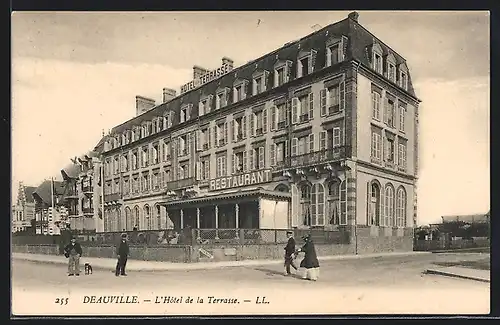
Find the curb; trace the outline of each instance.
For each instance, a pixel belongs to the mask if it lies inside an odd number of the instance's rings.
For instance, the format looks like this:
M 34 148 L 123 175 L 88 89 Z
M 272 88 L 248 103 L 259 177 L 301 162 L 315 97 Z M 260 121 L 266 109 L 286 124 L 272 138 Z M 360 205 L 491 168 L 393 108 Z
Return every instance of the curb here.
M 190 263 L 170 263 L 161 267 L 146 268 L 129 268 L 130 271 L 143 272 L 185 271 L 203 270 L 229 268 L 246 267 L 253 267 L 267 265 L 280 264 L 284 262 L 280 259 L 275 259 L 273 260 L 249 260 L 235 261 L 241 263 L 232 265 L 218 264 L 222 262 L 214 262 L 206 264 L 200 264 L 196 262 Z M 354 260 L 366 258 L 381 258 L 388 257 L 411 256 L 429 254 L 431 252 L 401 252 L 403 253 L 381 254 L 341 255 L 337 255 L 318 257 L 319 261 L 346 260 Z M 66 260 L 55 261 L 53 260 L 48 260 L 32 259 L 13 255 L 10 257 L 14 260 L 20 260 L 38 264 L 66 265 L 67 264 Z M 94 270 L 115 270 L 115 266 L 92 265 Z
M 485 283 L 490 283 L 490 280 L 482 278 L 469 276 L 461 275 L 454 273 L 436 270 L 430 269 L 428 269 L 423 273 L 428 274 L 438 275 L 464 279 L 471 280 L 472 280 Z
M 468 249 L 460 249 L 448 250 L 444 250 L 430 251 L 434 254 L 453 253 L 489 253 L 491 252 L 491 248 L 472 248 Z

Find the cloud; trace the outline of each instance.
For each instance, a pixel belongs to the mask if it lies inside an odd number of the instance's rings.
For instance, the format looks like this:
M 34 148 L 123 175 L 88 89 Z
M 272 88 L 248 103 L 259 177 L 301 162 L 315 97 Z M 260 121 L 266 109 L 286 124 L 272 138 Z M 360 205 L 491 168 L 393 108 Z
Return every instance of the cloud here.
M 95 65 L 51 60 L 35 60 L 27 58 L 15 58 L 12 64 L 12 77 L 13 83 L 12 96 L 12 137 L 13 187 L 20 180 L 35 185 L 45 177 L 60 176 L 59 170 L 69 162 L 69 158 L 83 154 L 94 147 L 101 137 L 102 129 L 108 130 L 135 115 L 135 95 L 143 95 L 161 101 L 163 87 L 176 87 L 189 79 L 192 71 L 175 69 L 166 66 L 142 64 L 136 65 L 105 63 Z

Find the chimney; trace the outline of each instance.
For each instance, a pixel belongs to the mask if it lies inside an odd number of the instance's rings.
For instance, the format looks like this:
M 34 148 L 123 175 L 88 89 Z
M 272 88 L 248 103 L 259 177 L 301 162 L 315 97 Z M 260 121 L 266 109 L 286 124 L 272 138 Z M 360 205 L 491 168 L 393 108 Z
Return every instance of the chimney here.
M 146 97 L 140 96 L 136 96 L 136 114 L 137 116 L 155 107 L 156 105 L 154 100 Z
M 356 22 L 358 22 L 359 14 L 355 11 L 353 12 L 351 12 L 348 16 L 348 18 Z
M 193 67 L 193 79 L 196 79 L 200 77 L 210 71 L 206 69 L 196 65 L 194 66 Z
M 176 97 L 176 90 L 168 88 L 163 88 L 163 103 L 169 102 L 170 101 Z
M 234 61 L 231 59 L 227 57 L 223 57 L 222 60 L 222 65 L 227 65 L 231 68 L 228 70 L 232 70 L 233 68 Z

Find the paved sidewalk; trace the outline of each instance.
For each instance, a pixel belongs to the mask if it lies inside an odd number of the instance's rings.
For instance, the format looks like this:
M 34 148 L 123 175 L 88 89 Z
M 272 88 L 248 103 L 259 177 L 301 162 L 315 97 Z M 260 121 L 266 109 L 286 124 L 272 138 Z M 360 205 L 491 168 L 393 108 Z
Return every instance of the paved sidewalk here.
M 149 271 L 188 270 L 195 270 L 214 269 L 230 267 L 260 266 L 265 265 L 282 264 L 283 260 L 252 260 L 213 262 L 182 263 L 164 262 L 136 260 L 130 260 L 127 264 L 127 269 L 135 271 Z M 37 263 L 60 264 L 67 264 L 67 259 L 61 255 L 50 255 L 22 253 L 12 253 L 12 259 L 29 261 Z M 352 255 L 339 255 L 318 257 L 320 261 L 335 260 L 341 260 L 367 258 L 399 256 L 406 256 L 428 254 L 430 252 L 404 252 L 400 253 L 384 253 L 374 254 Z M 116 266 L 116 259 L 112 258 L 96 258 L 83 256 L 80 261 L 81 266 L 87 262 L 91 264 L 94 269 L 99 269 L 114 270 Z
M 482 270 L 462 267 L 453 266 L 451 267 L 434 267 L 425 271 L 425 273 L 452 277 L 465 279 L 478 281 L 483 282 L 490 282 L 490 271 L 486 270 Z

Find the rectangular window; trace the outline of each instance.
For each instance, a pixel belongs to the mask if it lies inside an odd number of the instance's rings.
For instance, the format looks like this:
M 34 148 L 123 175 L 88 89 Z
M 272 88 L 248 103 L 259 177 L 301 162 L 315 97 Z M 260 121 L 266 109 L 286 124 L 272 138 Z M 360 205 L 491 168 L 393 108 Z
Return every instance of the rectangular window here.
M 158 164 L 159 162 L 159 148 L 158 144 L 154 144 L 152 148 L 152 154 L 153 164 Z
M 298 69 L 298 76 L 299 78 L 305 76 L 309 74 L 310 57 L 308 56 L 299 60 Z
M 244 89 L 245 89 L 244 85 L 243 84 L 237 85 L 239 86 L 234 87 L 234 91 L 233 102 L 237 102 L 242 100 L 245 99 Z
M 387 139 L 386 144 L 386 158 L 387 162 L 394 163 L 395 161 L 395 144 L 393 139 Z
M 280 130 L 286 128 L 287 124 L 287 120 L 286 104 L 284 103 L 277 105 L 277 129 Z
M 388 79 L 393 82 L 396 82 L 396 69 L 394 65 L 389 63 L 388 66 Z
M 275 70 L 276 78 L 276 82 L 275 86 L 278 87 L 284 84 L 285 82 L 285 67 L 283 67 Z
M 200 169 L 201 175 L 201 180 L 209 180 L 210 178 L 210 159 L 206 159 L 206 160 L 201 161 L 201 171 Z
M 219 147 L 223 146 L 227 144 L 227 124 L 228 123 L 224 122 L 217 125 L 216 126 L 216 145 Z
M 401 144 L 401 143 L 397 146 L 399 147 L 398 158 L 398 165 L 403 168 L 406 168 L 406 144 Z
M 227 175 L 227 159 L 225 155 L 221 155 L 216 158 L 216 177 L 223 177 Z
M 340 45 L 341 44 L 337 43 L 327 48 L 327 66 L 331 66 L 336 64 L 340 62 L 341 61 L 340 58 L 339 54 L 340 52 Z
M 253 95 L 256 95 L 262 93 L 265 89 L 265 81 L 264 76 L 258 76 L 260 77 L 256 77 L 253 81 Z
M 164 157 L 164 161 L 166 162 L 170 160 L 170 155 L 171 157 L 170 151 L 171 145 L 170 147 L 170 142 L 164 142 L 163 145 L 164 149 L 163 151 Z
M 188 155 L 189 151 L 188 149 L 189 147 L 189 141 L 187 133 L 186 135 L 180 136 L 178 139 L 178 156 L 180 157 Z
M 258 169 L 264 169 L 265 167 L 265 148 L 262 146 L 261 148 L 260 146 L 256 152 L 258 156 Z
M 225 107 L 227 103 L 226 92 L 224 91 L 220 92 L 219 92 L 216 97 L 216 109 L 219 109 Z
M 374 57 L 374 70 L 378 73 L 382 74 L 382 59 L 380 55 L 379 54 L 375 54 Z
M 376 132 L 372 132 L 372 139 L 371 154 L 372 158 L 378 161 L 382 160 L 381 159 L 381 135 Z
M 147 174 L 143 174 L 143 178 L 142 191 L 149 191 L 149 175 Z
M 408 89 L 408 84 L 407 77 L 406 73 L 402 72 L 401 71 L 400 78 L 400 87 L 406 90 Z
M 389 99 L 387 101 L 387 122 L 388 126 L 393 127 L 395 126 L 395 104 L 393 100 Z
M 244 163 L 245 155 L 244 157 L 245 152 L 238 152 L 233 155 L 233 173 L 237 174 L 240 173 L 244 171 Z
M 264 133 L 263 122 L 263 111 L 259 111 L 254 114 L 255 118 L 255 135 L 258 136 L 262 135 Z
M 402 132 L 406 131 L 405 130 L 405 123 L 406 109 L 404 106 L 400 106 L 399 109 L 399 130 Z
M 199 106 L 199 116 L 204 115 L 210 112 L 210 102 L 209 98 L 204 98 L 206 99 L 201 100 Z
M 379 93 L 375 91 L 372 91 L 372 116 L 374 120 L 380 121 L 380 111 L 381 97 Z

